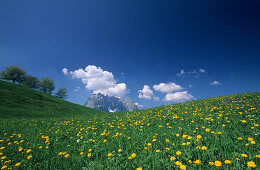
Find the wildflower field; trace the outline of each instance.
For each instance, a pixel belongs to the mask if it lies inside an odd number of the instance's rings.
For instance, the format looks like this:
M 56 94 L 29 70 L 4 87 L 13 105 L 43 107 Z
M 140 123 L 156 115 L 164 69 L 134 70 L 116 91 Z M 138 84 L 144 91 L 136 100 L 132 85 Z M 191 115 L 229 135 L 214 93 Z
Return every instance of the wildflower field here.
M 37 118 L 1 119 L 0 122 L 0 168 L 3 169 L 209 169 L 260 169 L 259 126 L 260 93 L 246 93 L 240 94 L 200 100 L 172 105 L 135 111 L 134 112 L 94 114 L 67 116 L 63 118 Z

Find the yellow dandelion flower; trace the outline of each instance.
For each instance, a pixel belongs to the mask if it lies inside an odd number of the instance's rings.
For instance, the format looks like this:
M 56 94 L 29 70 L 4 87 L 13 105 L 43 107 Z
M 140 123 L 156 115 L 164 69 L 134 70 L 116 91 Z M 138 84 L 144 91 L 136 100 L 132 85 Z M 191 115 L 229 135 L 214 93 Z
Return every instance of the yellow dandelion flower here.
M 208 164 L 213 166 L 214 164 L 214 162 L 208 162 L 210 163 Z
M 178 151 L 177 150 L 176 155 L 181 155 L 181 153 L 182 152 Z
M 14 165 L 17 167 L 18 167 L 22 164 L 19 162 Z
M 241 154 L 242 157 L 248 157 L 248 155 L 246 154 Z
M 185 165 L 181 165 L 180 168 L 182 170 L 186 170 L 186 166 Z
M 157 148 L 156 153 L 159 153 L 161 151 L 158 149 Z
M 172 156 L 170 159 L 171 161 L 176 159 L 176 157 Z
M 133 157 L 128 157 L 129 160 L 133 159 L 131 158 Z
M 181 162 L 177 161 L 174 163 L 179 166 L 182 165 Z
M 255 162 L 251 161 L 247 163 L 247 166 L 254 168 L 256 167 Z
M 164 140 L 167 142 L 165 143 L 169 143 L 169 139 Z
M 248 140 L 251 141 L 254 139 L 250 137 L 249 138 L 248 136 Z
M 134 153 L 130 156 L 133 158 L 137 157 L 136 156 L 136 154 Z
M 91 157 L 91 153 L 88 153 L 87 157 Z
M 253 140 L 252 139 L 251 144 L 255 144 L 257 143 Z
M 140 167 L 138 167 L 137 170 L 142 170 L 142 168 Z
M 153 144 L 149 143 L 148 142 L 147 146 L 151 146 Z
M 201 161 L 199 160 L 194 161 L 195 164 L 201 164 Z
M 32 158 L 32 155 L 29 155 L 27 158 L 28 160 Z
M 229 160 L 225 160 L 225 162 L 223 163 L 227 164 L 231 164 L 231 161 Z
M 220 167 L 222 164 L 220 161 L 215 161 L 215 166 Z
M 85 152 L 80 152 L 80 155 L 83 155 L 84 153 Z
M 197 135 L 197 139 L 201 139 L 203 137 L 201 135 Z
M 63 157 L 68 158 L 71 156 L 68 154 L 67 154 Z
M 111 157 L 112 155 L 112 153 L 108 153 L 108 157 Z
M 6 156 L 2 156 L 1 158 L 2 160 L 6 159 Z
M 1 170 L 6 169 L 8 167 L 5 165 L 1 167 Z
M 207 147 L 206 146 L 202 146 L 201 149 L 203 150 L 207 150 Z
M 29 149 L 25 152 L 27 153 L 31 152 L 31 149 Z
M 121 153 L 122 151 L 122 149 L 118 149 L 118 152 Z

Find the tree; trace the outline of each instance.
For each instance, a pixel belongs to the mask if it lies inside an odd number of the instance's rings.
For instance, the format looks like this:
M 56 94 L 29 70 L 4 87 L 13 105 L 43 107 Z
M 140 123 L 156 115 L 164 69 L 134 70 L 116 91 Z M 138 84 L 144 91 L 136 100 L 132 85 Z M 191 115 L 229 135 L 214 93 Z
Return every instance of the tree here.
M 54 89 L 55 89 L 54 82 L 53 80 L 47 77 L 43 77 L 45 78 L 42 78 L 39 84 L 40 90 L 45 93 L 51 94 Z
M 39 87 L 39 79 L 36 77 L 29 75 L 28 75 L 24 77 L 22 84 L 23 84 L 31 88 L 38 89 Z
M 67 90 L 64 88 L 59 88 L 55 96 L 61 99 L 63 99 L 67 98 Z
M 0 74 L 1 79 L 7 80 L 11 80 L 13 84 L 14 83 L 16 82 L 16 81 L 20 83 L 23 81 L 24 77 L 25 76 L 27 72 L 24 70 L 20 68 L 18 68 L 20 67 L 16 65 L 12 65 L 4 68 L 6 69 L 4 70 L 2 70 Z

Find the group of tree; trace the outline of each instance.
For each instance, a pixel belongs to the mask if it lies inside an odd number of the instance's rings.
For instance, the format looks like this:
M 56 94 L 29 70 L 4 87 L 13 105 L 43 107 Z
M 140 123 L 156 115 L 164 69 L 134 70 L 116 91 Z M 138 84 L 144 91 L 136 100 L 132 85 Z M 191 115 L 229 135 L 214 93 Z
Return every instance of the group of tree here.
M 13 83 L 23 84 L 24 85 L 34 89 L 39 90 L 45 93 L 52 94 L 55 88 L 55 85 L 53 80 L 47 77 L 44 77 L 40 80 L 36 77 L 35 76 L 27 75 L 27 72 L 16 65 L 13 65 L 5 67 L 5 70 L 2 70 L 0 73 L 0 78 L 4 80 L 10 81 Z M 59 88 L 55 95 L 55 96 L 59 98 L 64 99 L 67 97 L 67 90 L 64 88 Z

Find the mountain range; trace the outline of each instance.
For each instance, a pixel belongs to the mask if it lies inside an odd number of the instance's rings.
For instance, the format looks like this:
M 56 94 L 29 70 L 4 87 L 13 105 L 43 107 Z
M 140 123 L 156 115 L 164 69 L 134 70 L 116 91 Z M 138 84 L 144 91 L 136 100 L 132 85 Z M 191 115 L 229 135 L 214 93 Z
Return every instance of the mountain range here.
M 104 95 L 100 93 L 96 93 L 98 94 L 93 94 L 87 101 L 85 104 L 85 106 L 99 110 L 107 112 L 117 112 L 130 111 L 137 110 L 138 108 L 132 101 L 129 97 L 124 98 L 112 96 Z

